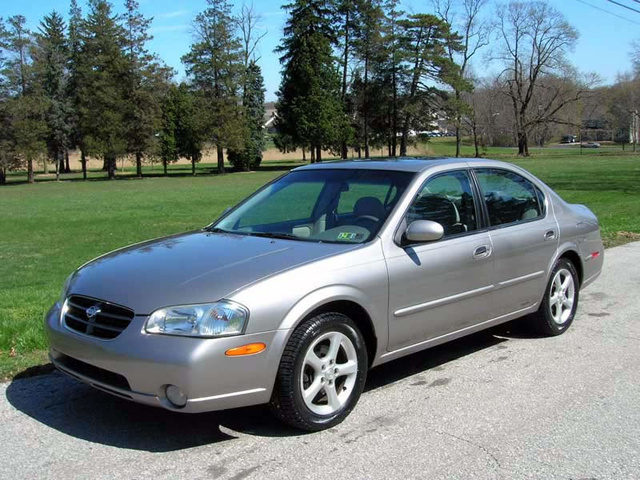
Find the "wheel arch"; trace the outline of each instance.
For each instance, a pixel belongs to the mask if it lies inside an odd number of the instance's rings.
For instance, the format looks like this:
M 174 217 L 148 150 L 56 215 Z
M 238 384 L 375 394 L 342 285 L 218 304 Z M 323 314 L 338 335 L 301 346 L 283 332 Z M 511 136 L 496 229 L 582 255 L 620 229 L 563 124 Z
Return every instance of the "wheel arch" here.
M 584 279 L 584 266 L 582 265 L 582 261 L 577 251 L 569 249 L 562 253 L 559 258 L 565 258 L 569 260 L 574 266 L 578 274 L 579 288 L 582 284 Z
M 335 312 L 344 314 L 355 322 L 364 338 L 370 367 L 378 353 L 379 345 L 386 340 L 386 331 L 382 328 L 377 328 L 369 309 L 365 307 L 367 300 L 363 293 L 353 287 L 335 286 L 324 288 L 314 292 L 297 303 L 288 313 L 281 324 L 279 329 L 290 329 L 286 342 L 297 326 L 308 319 L 321 313 Z

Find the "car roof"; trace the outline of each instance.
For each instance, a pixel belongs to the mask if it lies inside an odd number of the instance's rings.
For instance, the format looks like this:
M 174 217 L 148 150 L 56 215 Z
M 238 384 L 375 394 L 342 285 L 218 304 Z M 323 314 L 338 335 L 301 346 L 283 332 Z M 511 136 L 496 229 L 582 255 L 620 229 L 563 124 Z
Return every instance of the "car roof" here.
M 306 165 L 294 169 L 293 171 L 324 169 L 355 169 L 396 171 L 415 172 L 415 173 L 422 172 L 441 165 L 449 165 L 453 168 L 457 167 L 461 168 L 468 167 L 479 166 L 488 167 L 513 167 L 513 165 L 501 161 L 486 159 L 464 158 L 436 157 L 387 157 L 389 158 L 371 159 L 364 159 L 331 161 Z

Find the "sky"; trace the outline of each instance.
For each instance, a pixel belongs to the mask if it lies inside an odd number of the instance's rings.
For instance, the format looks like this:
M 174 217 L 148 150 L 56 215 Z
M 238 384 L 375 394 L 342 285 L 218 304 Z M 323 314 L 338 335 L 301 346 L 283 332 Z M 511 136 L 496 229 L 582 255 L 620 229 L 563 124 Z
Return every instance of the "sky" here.
M 571 62 L 583 72 L 596 72 L 605 84 L 614 82 L 617 75 L 629 71 L 631 42 L 640 38 L 640 4 L 634 0 L 615 0 L 639 12 L 626 9 L 608 0 L 548 0 L 550 4 L 563 13 L 567 19 L 578 31 L 580 35 L 576 48 L 567 54 Z M 146 16 L 154 18 L 150 32 L 154 37 L 149 46 L 150 50 L 158 54 L 166 63 L 177 71 L 176 80 L 184 79 L 184 69 L 179 58 L 187 52 L 192 41 L 192 21 L 196 14 L 206 8 L 206 0 L 139 0 L 141 12 Z M 283 0 L 253 0 L 255 9 L 262 17 L 259 29 L 266 33 L 259 46 L 258 54 L 265 81 L 267 102 L 275 100 L 280 78 L 280 64 L 274 50 L 279 43 L 286 16 L 280 5 L 288 2 Z M 0 0 L 0 17 L 6 18 L 12 15 L 21 14 L 25 16 L 31 29 L 36 29 L 41 18 L 53 9 L 67 16 L 69 8 L 69 0 Z M 403 0 L 402 4 L 405 11 L 419 13 L 431 13 L 431 0 Z M 474 70 L 481 75 L 488 73 L 486 60 L 480 55 L 475 61 Z M 114 0 L 114 10 L 122 13 L 124 0 Z M 491 4 L 485 9 L 488 15 L 495 11 L 495 3 L 491 0 Z M 242 0 L 232 0 L 237 11 L 242 4 Z M 79 4 L 84 8 L 84 0 L 79 0 Z

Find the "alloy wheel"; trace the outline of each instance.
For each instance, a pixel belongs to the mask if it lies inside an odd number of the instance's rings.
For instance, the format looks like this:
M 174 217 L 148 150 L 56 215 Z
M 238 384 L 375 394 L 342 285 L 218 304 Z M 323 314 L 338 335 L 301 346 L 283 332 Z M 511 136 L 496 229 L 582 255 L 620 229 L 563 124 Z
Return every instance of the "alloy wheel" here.
M 549 303 L 550 313 L 555 323 L 559 325 L 563 325 L 570 319 L 574 306 L 576 293 L 574 280 L 570 271 L 564 268 L 556 272 L 550 286 Z
M 340 332 L 332 331 L 320 336 L 310 345 L 305 354 L 300 378 L 302 397 L 307 408 L 317 415 L 332 415 L 342 408 L 351 396 L 355 386 L 358 370 L 358 359 L 355 347 L 350 338 Z

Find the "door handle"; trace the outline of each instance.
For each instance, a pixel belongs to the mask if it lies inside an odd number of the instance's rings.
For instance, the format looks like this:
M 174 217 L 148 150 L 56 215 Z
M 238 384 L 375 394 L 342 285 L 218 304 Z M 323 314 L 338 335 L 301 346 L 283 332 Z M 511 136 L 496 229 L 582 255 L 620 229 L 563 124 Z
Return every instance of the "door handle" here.
M 476 248 L 473 253 L 473 257 L 477 259 L 485 258 L 491 255 L 491 249 L 489 246 L 485 245 L 481 245 Z
M 556 238 L 556 233 L 554 230 L 550 230 L 545 233 L 544 238 L 546 240 L 551 240 Z

